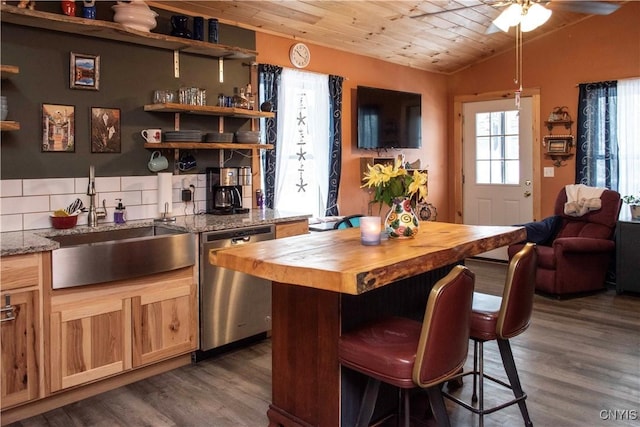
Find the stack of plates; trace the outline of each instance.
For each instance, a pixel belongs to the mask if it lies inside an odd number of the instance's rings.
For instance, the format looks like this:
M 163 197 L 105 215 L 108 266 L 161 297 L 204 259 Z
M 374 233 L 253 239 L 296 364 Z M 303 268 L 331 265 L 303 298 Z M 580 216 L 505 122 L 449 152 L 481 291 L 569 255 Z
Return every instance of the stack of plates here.
M 203 136 L 202 131 L 196 130 L 181 130 L 179 131 L 165 131 L 163 134 L 164 140 L 167 142 L 201 142 Z
M 229 143 L 233 141 L 233 139 L 234 133 L 212 132 L 211 133 L 207 133 L 205 137 L 205 142 L 218 143 Z

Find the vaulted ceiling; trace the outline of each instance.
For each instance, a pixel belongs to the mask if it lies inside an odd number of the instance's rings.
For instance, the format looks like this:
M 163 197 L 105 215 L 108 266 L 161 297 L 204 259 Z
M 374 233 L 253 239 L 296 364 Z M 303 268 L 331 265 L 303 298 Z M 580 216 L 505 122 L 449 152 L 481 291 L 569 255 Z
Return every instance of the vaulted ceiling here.
M 409 0 L 370 1 L 286 0 L 228 1 L 147 1 L 150 5 L 195 16 L 215 17 L 225 23 L 363 55 L 402 65 L 438 73 L 453 73 L 494 55 L 512 48 L 514 44 L 514 31 L 485 34 L 492 22 L 504 9 L 509 0 Z M 588 14 L 565 11 L 560 3 L 579 3 L 575 0 L 553 0 L 541 2 L 554 11 L 549 21 L 537 29 L 524 35 L 524 42 L 588 18 Z M 622 4 L 626 1 L 610 1 L 606 3 Z M 620 10 L 614 13 L 624 13 Z

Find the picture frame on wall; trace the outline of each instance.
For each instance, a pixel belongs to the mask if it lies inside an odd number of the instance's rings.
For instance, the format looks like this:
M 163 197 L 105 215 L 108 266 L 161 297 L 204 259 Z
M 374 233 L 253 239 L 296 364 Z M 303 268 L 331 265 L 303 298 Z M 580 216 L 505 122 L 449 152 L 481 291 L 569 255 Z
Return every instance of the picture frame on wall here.
M 120 109 L 116 108 L 92 107 L 91 112 L 90 137 L 92 153 L 121 153 L 121 114 Z
M 100 76 L 100 56 L 82 54 L 71 52 L 70 57 L 70 89 L 99 90 Z
M 43 152 L 75 152 L 75 106 L 55 104 L 42 104 L 42 143 L 41 147 Z
M 552 154 L 568 154 L 573 146 L 573 135 L 546 135 L 543 140 L 545 145 L 547 149 L 547 153 Z

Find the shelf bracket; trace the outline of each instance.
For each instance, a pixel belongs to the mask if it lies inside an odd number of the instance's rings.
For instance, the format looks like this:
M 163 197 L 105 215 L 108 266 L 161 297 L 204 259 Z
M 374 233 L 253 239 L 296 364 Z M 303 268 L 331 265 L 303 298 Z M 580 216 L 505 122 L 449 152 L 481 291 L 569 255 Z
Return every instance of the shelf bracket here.
M 179 51 L 174 49 L 173 53 L 173 57 L 174 77 L 176 78 L 180 78 L 180 64 Z
M 222 57 L 221 56 L 218 60 L 219 70 L 219 83 L 223 83 L 224 81 L 224 61 Z

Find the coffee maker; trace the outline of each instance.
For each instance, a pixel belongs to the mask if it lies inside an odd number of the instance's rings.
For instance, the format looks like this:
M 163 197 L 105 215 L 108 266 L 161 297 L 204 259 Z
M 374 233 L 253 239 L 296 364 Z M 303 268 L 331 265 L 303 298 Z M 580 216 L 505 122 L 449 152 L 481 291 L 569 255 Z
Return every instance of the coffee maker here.
M 238 168 L 224 168 L 215 167 L 211 168 L 206 168 L 206 214 L 223 215 L 242 213 L 246 213 L 250 209 L 242 207 L 242 186 L 238 184 Z

